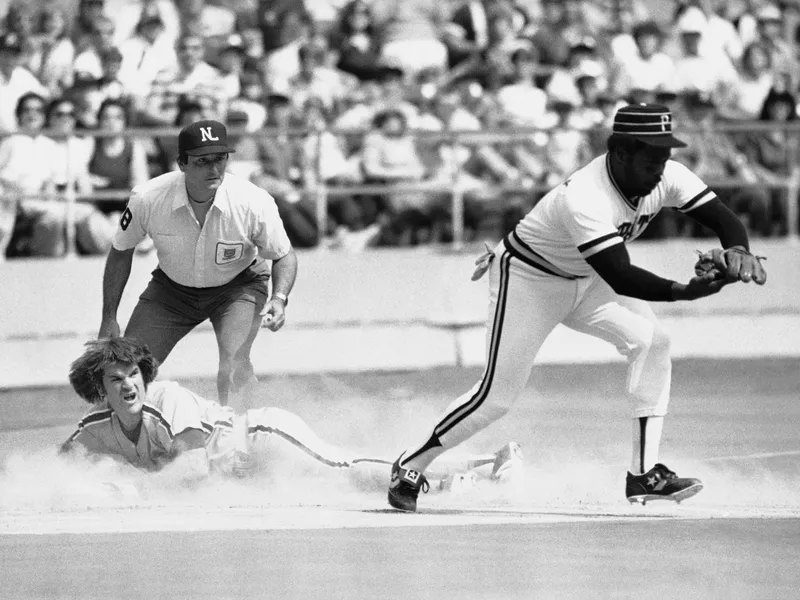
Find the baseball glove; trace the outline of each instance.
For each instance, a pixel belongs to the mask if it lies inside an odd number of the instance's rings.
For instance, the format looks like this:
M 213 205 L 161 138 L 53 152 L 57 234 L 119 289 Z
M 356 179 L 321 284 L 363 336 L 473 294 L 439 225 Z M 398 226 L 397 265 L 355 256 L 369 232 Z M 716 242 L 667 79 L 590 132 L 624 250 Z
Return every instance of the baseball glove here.
M 694 266 L 695 273 L 699 276 L 713 274 L 715 280 L 726 279 L 731 282 L 738 281 L 748 282 L 752 280 L 760 285 L 766 282 L 766 273 L 761 262 L 767 257 L 753 255 L 745 250 L 736 247 L 726 249 L 716 248 L 703 253 L 697 249 L 698 259 Z

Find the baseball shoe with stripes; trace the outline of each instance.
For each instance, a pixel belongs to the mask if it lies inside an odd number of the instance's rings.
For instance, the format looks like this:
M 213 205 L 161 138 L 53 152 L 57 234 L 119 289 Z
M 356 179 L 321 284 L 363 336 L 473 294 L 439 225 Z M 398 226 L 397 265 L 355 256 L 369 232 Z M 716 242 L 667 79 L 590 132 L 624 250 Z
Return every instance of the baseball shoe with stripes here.
M 697 478 L 681 478 L 663 464 L 657 463 L 652 469 L 641 475 L 634 475 L 628 471 L 626 483 L 626 495 L 630 503 L 639 502 L 644 505 L 648 500 L 671 500 L 678 503 L 695 495 L 703 489 L 703 483 Z
M 388 491 L 388 502 L 395 509 L 406 512 L 416 512 L 417 499 L 420 491 L 427 493 L 430 488 L 427 478 L 421 472 L 411 469 L 406 469 L 400 466 L 399 459 L 392 465 L 390 484 Z

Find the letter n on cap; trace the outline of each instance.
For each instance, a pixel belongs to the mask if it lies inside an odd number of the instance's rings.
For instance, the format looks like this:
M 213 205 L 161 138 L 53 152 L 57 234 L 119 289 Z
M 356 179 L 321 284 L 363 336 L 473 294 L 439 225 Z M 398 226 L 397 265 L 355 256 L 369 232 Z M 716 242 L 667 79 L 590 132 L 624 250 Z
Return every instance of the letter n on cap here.
M 201 136 L 201 142 L 215 141 L 219 141 L 219 137 L 215 136 L 210 125 L 206 127 L 201 127 L 199 128 Z

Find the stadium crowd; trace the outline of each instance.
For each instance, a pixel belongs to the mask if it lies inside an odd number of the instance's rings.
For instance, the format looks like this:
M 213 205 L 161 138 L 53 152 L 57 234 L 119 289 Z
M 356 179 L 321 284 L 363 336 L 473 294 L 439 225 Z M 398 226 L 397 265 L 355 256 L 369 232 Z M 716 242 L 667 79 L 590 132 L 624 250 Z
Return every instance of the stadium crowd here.
M 463 193 L 466 238 L 508 229 L 547 189 L 603 150 L 615 108 L 631 101 L 669 104 L 690 146 L 674 154 L 711 185 L 748 224 L 755 237 L 785 234 L 788 193 L 781 185 L 796 162 L 797 139 L 782 128 L 725 131 L 728 123 L 760 121 L 780 124 L 797 119 L 800 55 L 797 51 L 800 2 L 753 0 L 447 0 L 0 0 L 0 213 L 0 260 L 5 256 L 61 256 L 68 250 L 66 192 L 81 199 L 74 208 L 75 243 L 80 254 L 105 254 L 129 188 L 176 167 L 176 128 L 205 117 L 226 122 L 237 149 L 228 166 L 273 194 L 293 244 L 299 248 L 323 244 L 351 249 L 374 245 L 410 245 L 451 240 L 451 198 L 454 188 Z M 646 231 L 651 236 L 701 235 L 677 214 L 666 213 Z M 328 193 L 327 230 L 317 232 L 316 204 L 321 188 Z M 469 138 L 453 138 L 453 132 L 475 132 Z

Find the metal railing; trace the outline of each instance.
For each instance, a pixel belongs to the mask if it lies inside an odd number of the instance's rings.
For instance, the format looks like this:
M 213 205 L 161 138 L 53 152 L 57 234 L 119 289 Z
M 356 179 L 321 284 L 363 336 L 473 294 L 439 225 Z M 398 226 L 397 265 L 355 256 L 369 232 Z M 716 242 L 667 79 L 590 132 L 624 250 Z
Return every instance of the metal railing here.
M 451 204 L 452 248 L 458 250 L 464 246 L 464 191 L 458 184 L 460 171 L 454 171 L 450 181 L 408 183 L 383 185 L 365 184 L 329 185 L 323 182 L 318 161 L 316 181 L 320 183 L 303 187 L 304 193 L 315 199 L 315 215 L 319 243 L 327 229 L 328 204 L 331 198 L 350 195 L 380 195 L 398 191 L 415 191 L 449 195 Z M 477 131 L 411 132 L 419 140 L 446 145 L 463 147 L 528 140 L 541 130 L 519 128 L 512 130 L 505 129 Z M 797 142 L 787 149 L 788 176 L 775 178 L 771 181 L 759 181 L 755 183 L 765 188 L 786 190 L 787 199 L 787 238 L 794 242 L 798 241 L 798 222 L 800 218 L 800 158 Z M 66 238 L 67 256 L 76 256 L 75 231 L 75 203 L 80 202 L 102 203 L 109 201 L 126 201 L 130 191 L 103 190 L 79 195 L 74 185 L 68 185 L 65 191 L 55 195 L 55 199 L 66 203 Z M 761 122 L 720 124 L 714 131 L 722 133 L 783 131 L 800 141 L 800 123 L 768 124 Z M 540 184 L 526 185 L 508 183 L 491 187 L 501 203 L 505 195 L 522 193 L 539 194 L 545 193 L 552 187 Z M 129 129 L 122 134 L 126 138 L 151 139 L 178 135 L 179 128 Z M 280 135 L 306 138 L 317 134 L 319 147 L 323 135 L 351 136 L 366 133 L 362 131 L 293 129 Z M 712 188 L 727 189 L 754 185 L 753 181 L 741 179 L 706 180 Z M 276 136 L 277 130 L 267 129 L 251 132 L 232 130 L 228 133 L 237 137 L 259 137 L 266 140 Z M 95 138 L 117 136 L 121 134 L 104 131 L 80 132 Z M 65 171 L 70 175 L 72 170 L 68 164 Z M 681 132 L 692 132 L 688 127 Z

